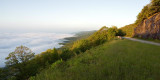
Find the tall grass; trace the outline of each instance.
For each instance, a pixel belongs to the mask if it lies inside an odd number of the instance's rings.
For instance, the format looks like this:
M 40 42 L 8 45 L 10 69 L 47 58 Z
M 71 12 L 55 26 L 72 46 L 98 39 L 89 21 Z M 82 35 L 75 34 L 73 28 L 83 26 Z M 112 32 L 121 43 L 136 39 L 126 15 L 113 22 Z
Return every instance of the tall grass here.
M 62 61 L 58 63 L 55 67 L 51 67 L 43 71 L 35 77 L 31 77 L 30 80 L 159 80 L 160 78 L 160 52 L 160 47 L 148 44 L 141 43 L 127 40 L 114 40 L 110 42 L 109 42 L 91 49 L 71 59 L 66 62 Z

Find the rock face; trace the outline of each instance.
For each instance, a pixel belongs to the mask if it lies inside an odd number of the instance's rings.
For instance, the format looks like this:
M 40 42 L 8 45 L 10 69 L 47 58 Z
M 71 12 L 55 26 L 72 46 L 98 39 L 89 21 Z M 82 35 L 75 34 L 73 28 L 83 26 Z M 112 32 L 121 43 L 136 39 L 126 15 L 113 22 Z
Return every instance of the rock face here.
M 134 29 L 134 35 L 135 37 L 146 38 L 155 39 L 159 39 L 160 41 L 160 12 L 156 14 L 147 19 L 146 19 L 138 26 Z

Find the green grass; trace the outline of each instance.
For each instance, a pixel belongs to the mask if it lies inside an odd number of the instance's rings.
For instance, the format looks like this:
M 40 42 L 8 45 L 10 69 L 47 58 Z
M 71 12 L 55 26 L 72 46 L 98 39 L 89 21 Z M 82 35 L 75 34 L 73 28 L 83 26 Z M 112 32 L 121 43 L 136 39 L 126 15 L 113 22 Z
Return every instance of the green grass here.
M 133 38 L 135 38 L 144 40 L 153 42 L 160 43 L 160 40 L 156 39 L 146 39 L 135 37 Z
M 66 62 L 62 62 L 56 65 L 56 67 L 54 63 L 54 68 L 49 68 L 43 71 L 35 77 L 30 78 L 30 80 L 159 80 L 160 78 L 160 47 L 148 44 L 141 43 L 127 40 L 114 40 L 104 44 L 86 51 L 86 52 L 79 55 L 71 59 Z

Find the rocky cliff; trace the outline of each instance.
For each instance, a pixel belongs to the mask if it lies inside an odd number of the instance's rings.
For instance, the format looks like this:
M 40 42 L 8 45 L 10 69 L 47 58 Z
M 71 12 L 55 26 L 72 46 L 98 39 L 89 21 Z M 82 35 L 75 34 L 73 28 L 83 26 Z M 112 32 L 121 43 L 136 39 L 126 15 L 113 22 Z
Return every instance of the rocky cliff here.
M 134 29 L 134 36 L 142 38 L 147 38 L 156 39 L 160 39 L 160 12 L 156 14 L 147 19 L 146 19 L 139 25 Z

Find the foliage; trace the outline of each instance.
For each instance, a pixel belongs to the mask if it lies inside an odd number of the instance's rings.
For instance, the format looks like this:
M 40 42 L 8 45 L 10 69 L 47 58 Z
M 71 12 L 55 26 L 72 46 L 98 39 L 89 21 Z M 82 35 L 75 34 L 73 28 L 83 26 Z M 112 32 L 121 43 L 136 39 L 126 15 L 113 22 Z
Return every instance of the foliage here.
M 1 67 L 0 70 L 0 79 L 3 79 L 5 75 L 4 76 L 4 71 Z
M 54 69 L 55 67 L 59 67 L 57 66 L 63 62 L 62 58 L 61 60 L 59 60 L 52 64 L 50 68 Z
M 103 27 L 92 35 L 85 39 L 79 40 L 75 42 L 74 43 L 72 47 L 71 46 L 71 50 L 72 50 L 77 53 L 79 54 L 81 52 L 85 52 L 85 51 L 90 49 L 91 48 L 99 45 L 104 43 L 105 42 L 114 38 L 116 37 L 114 36 L 122 36 L 125 34 L 115 26 L 113 26 L 110 28 L 109 28 L 105 26 L 103 26 Z
M 23 76 L 27 74 L 25 72 L 27 71 L 26 66 L 28 61 L 34 58 L 34 54 L 28 47 L 22 46 L 20 46 L 16 48 L 14 52 L 11 52 L 8 56 L 7 58 L 6 56 L 7 63 L 6 61 L 6 65 L 10 68 L 9 69 L 12 75 L 11 74 L 12 79 L 14 77 L 15 79 L 15 75 L 17 77 L 19 77 L 19 79 L 23 79 L 27 77 L 28 76 Z
M 88 40 L 82 39 L 83 40 L 79 40 L 75 42 L 74 43 L 71 49 L 72 50 L 76 52 L 78 54 L 80 52 L 85 52 L 88 48 L 89 50 L 90 45 Z
M 45 68 L 49 66 L 53 63 L 60 59 L 60 56 L 58 52 L 55 48 L 51 49 L 46 50 L 48 51 L 42 52 L 43 53 L 36 55 L 33 59 L 33 55 L 32 57 L 31 59 L 31 55 L 32 55 L 34 54 L 33 53 L 29 48 L 22 46 L 18 47 L 17 47 L 15 51 L 8 55 L 10 56 L 5 59 L 11 60 L 8 62 L 7 60 L 7 65 L 9 66 L 9 70 L 13 71 L 12 72 L 12 74 L 7 73 L 8 75 L 8 79 L 12 79 L 11 80 L 16 78 L 16 80 L 23 80 L 35 75 L 39 72 Z M 17 55 L 14 55 L 15 54 Z M 19 60 L 21 61 L 18 61 Z
M 63 39 L 67 40 L 62 43 L 60 43 L 58 44 L 65 45 L 65 46 L 60 47 L 63 48 L 69 48 L 72 44 L 74 42 L 78 40 L 85 39 L 92 35 L 92 34 L 96 32 L 96 30 L 92 30 L 94 31 L 84 31 L 76 33 L 75 34 L 73 37 L 68 37 Z
M 114 40 L 104 44 L 86 51 L 86 52 L 67 61 L 68 62 L 62 63 L 66 65 L 64 65 L 60 67 L 58 66 L 53 69 L 52 68 L 46 69 L 39 74 L 35 76 L 33 80 L 81 80 L 158 80 L 160 77 L 160 69 L 159 71 L 160 66 L 159 64 L 160 60 L 160 56 L 159 51 L 160 53 L 160 47 L 153 45 L 146 44 L 127 40 Z M 141 49 L 137 48 L 141 46 Z
M 120 30 L 118 30 L 116 26 L 114 26 L 110 28 L 109 28 L 105 26 L 103 26 L 103 27 L 92 35 L 85 39 L 79 40 L 75 42 L 74 43 L 72 47 L 71 46 L 71 50 L 72 50 L 78 54 L 81 52 L 85 52 L 85 51 L 90 49 L 91 48 L 99 45 L 102 44 L 108 40 L 109 40 L 113 39 L 116 35 L 120 35 L 121 34 Z
M 125 36 L 132 37 L 133 37 L 134 32 L 134 28 L 135 28 L 140 24 L 146 19 L 149 18 L 155 14 L 160 12 L 160 0 L 151 0 L 150 4 L 149 4 L 145 6 L 144 7 L 141 11 L 137 16 L 137 21 L 136 19 L 135 23 L 128 25 L 127 25 L 119 29 L 122 30 L 123 33 L 124 31 L 125 35 Z
M 144 7 L 140 13 L 138 14 L 136 22 L 135 22 L 137 25 L 141 23 L 142 21 L 143 23 L 143 20 L 148 18 L 156 13 L 160 12 L 160 0 L 152 0 L 151 3 L 145 6 Z
M 35 59 L 36 61 L 36 63 L 37 61 L 39 65 L 44 67 L 44 65 L 51 64 L 56 61 L 60 58 L 58 53 L 56 49 L 55 48 L 53 49 L 48 49 L 47 51 L 43 52 L 40 54 L 36 55 Z
M 112 28 L 109 28 L 107 32 L 108 37 L 107 35 L 108 39 L 109 40 L 110 40 L 114 38 L 118 32 L 118 30 L 116 26 L 112 26 Z
M 118 28 L 118 33 L 117 31 L 116 36 L 125 36 L 126 34 L 123 30 L 119 29 Z
M 109 28 L 105 26 L 102 27 L 102 28 L 89 37 L 88 37 L 87 41 L 88 39 L 91 45 L 92 46 L 96 46 L 101 44 L 105 42 L 106 40 L 107 42 L 107 32 Z
M 11 52 L 8 56 L 7 58 L 6 56 L 7 63 L 6 61 L 6 65 L 10 66 L 11 65 L 17 65 L 21 63 L 25 63 L 34 57 L 34 53 L 28 48 L 24 46 L 19 46 L 21 47 L 17 47 L 14 52 Z
M 134 28 L 137 26 L 134 24 L 129 24 L 131 25 L 127 25 L 119 29 L 122 30 L 123 34 L 125 34 L 125 36 L 130 37 L 132 37 L 134 33 Z
M 74 53 L 68 49 L 64 49 L 64 51 L 63 49 L 60 55 L 61 59 L 65 61 L 69 59 L 74 56 Z
M 32 51 L 28 48 L 24 46 L 18 47 L 17 48 L 14 52 L 10 53 L 8 57 L 5 59 L 9 60 L 6 63 L 8 68 L 4 70 L 5 69 L 0 69 L 0 79 L 2 75 L 6 77 L 2 79 L 7 78 L 11 80 L 17 79 L 18 80 L 23 80 L 27 79 L 31 76 L 30 80 L 45 80 L 62 79 L 62 80 L 66 79 L 73 80 L 77 79 L 88 80 L 89 79 L 94 80 L 92 79 L 102 80 L 106 79 L 111 80 L 144 80 L 148 79 L 151 80 L 155 79 L 159 79 L 160 72 L 158 70 L 160 67 L 159 65 L 154 65 L 156 64 L 160 61 L 158 57 L 160 56 L 158 53 L 160 49 L 154 46 L 151 46 L 151 47 L 146 44 L 142 44 L 134 42 L 134 43 L 130 41 L 114 41 L 110 43 L 107 43 L 103 45 L 100 44 L 102 44 L 113 39 L 116 36 L 132 36 L 134 32 L 134 28 L 146 19 L 152 16 L 156 13 L 160 12 L 160 0 L 152 0 L 150 4 L 146 5 L 138 15 L 137 18 L 136 22 L 133 24 L 128 25 L 119 29 L 116 29 L 118 28 L 114 26 L 110 28 L 109 28 L 105 26 L 103 27 L 92 35 L 91 34 L 95 31 L 83 35 L 84 31 L 80 34 L 78 34 L 78 38 L 73 37 L 68 39 L 72 39 L 69 46 L 65 46 L 60 49 L 49 49 L 46 51 L 39 54 L 34 57 L 34 55 Z M 137 50 L 137 46 L 141 47 L 141 51 L 140 52 L 138 48 Z M 78 56 L 74 56 L 79 54 L 80 53 L 84 53 L 86 54 L 81 54 Z M 42 72 L 36 76 L 35 75 L 40 72 Z M 95 47 L 99 45 L 101 45 L 100 47 Z M 4 73 L 8 74 L 7 77 Z M 155 51 L 153 52 L 149 52 L 153 50 Z M 71 42 L 75 41 L 73 44 Z M 152 55 L 149 54 L 152 53 Z
M 78 53 L 83 53 L 88 50 L 94 47 L 104 43 L 105 42 L 115 37 L 116 36 L 121 34 L 120 30 L 117 29 L 117 27 L 113 27 L 109 28 L 105 26 L 103 27 L 92 35 L 87 38 L 87 36 L 84 40 L 84 38 L 73 43 L 72 47 L 65 47 L 58 49 L 58 50 L 54 48 L 55 49 L 48 49 L 48 50 L 37 55 L 33 58 L 27 59 L 31 56 L 26 57 L 25 58 L 23 54 L 22 56 L 23 51 L 19 51 L 19 49 L 15 50 L 16 51 L 22 52 L 21 55 L 17 55 L 23 58 L 18 59 L 18 58 L 13 55 L 15 53 L 13 52 L 5 59 L 11 59 L 12 61 L 6 63 L 10 64 L 9 67 L 11 71 L 12 69 L 12 75 L 8 75 L 8 79 L 15 79 L 19 80 L 24 79 L 28 79 L 30 76 L 32 80 L 33 79 L 35 78 L 34 76 L 38 73 L 42 71 L 46 68 L 53 68 L 62 63 L 63 65 L 62 61 L 66 61 L 70 59 L 76 55 L 80 54 Z M 29 50 L 28 52 L 31 53 L 31 51 L 30 49 L 25 47 L 28 51 Z M 25 50 L 24 53 L 27 53 L 27 51 L 24 49 L 21 50 Z M 12 56 L 13 56 L 13 58 L 9 58 Z M 19 68 L 21 69 L 16 69 Z M 17 58 L 18 60 L 16 60 Z M 19 59 L 20 61 L 18 61 Z M 23 59 L 24 58 L 26 59 Z M 16 67 L 13 67 L 14 66 Z M 20 70 L 22 71 L 19 71 Z
M 28 72 L 30 76 L 34 76 L 34 75 L 42 70 L 47 67 L 51 65 L 50 64 L 54 63 L 55 62 L 60 59 L 60 56 L 58 52 L 55 48 L 51 49 L 46 50 L 48 51 L 42 52 L 41 54 L 35 55 L 37 56 L 33 59 L 29 61 L 27 66 L 29 66 L 27 67 L 33 70 L 28 71 Z

